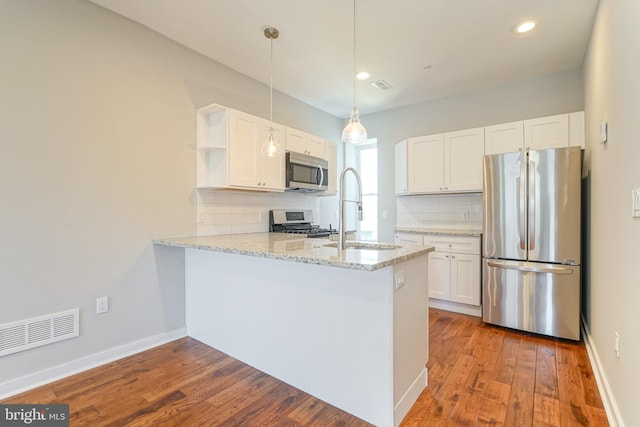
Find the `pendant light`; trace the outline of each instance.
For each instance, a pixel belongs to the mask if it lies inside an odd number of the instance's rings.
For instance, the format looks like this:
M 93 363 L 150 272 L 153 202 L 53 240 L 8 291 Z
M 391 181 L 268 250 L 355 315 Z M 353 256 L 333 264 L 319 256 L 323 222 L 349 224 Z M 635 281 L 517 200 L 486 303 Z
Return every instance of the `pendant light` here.
M 343 129 L 342 136 L 342 141 L 348 143 L 353 143 L 353 144 L 365 142 L 367 141 L 367 131 L 361 123 L 359 117 L 359 113 L 356 107 L 356 0 L 353 0 L 353 78 L 353 107 L 348 125 Z
M 282 147 L 278 142 L 276 138 L 276 133 L 273 127 L 273 40 L 279 38 L 279 31 L 273 27 L 268 27 L 264 29 L 264 36 L 270 40 L 270 119 L 270 123 L 267 140 L 262 144 L 261 151 L 261 155 L 270 157 L 281 156 L 283 153 Z

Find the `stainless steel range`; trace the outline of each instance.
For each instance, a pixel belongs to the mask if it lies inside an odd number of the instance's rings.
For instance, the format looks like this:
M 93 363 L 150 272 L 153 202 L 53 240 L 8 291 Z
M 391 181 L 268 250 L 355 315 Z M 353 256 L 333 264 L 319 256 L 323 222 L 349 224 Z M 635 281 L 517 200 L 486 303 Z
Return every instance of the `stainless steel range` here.
M 337 230 L 331 228 L 331 224 L 328 228 L 321 228 L 317 225 L 312 224 L 313 220 L 313 214 L 311 210 L 271 210 L 269 213 L 269 232 L 280 232 L 306 235 L 306 237 L 327 237 L 333 234 L 337 234 Z

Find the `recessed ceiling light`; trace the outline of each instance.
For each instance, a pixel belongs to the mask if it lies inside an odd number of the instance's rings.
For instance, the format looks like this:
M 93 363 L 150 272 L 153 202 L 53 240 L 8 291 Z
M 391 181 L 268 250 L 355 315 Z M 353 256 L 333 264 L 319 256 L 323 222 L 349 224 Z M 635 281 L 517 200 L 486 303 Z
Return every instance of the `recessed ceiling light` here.
M 370 73 L 369 73 L 365 71 L 361 71 L 356 74 L 356 78 L 360 80 L 366 80 L 370 77 Z
M 520 34 L 528 32 L 532 30 L 537 26 L 537 22 L 534 20 L 527 20 L 518 24 L 513 28 L 513 32 L 517 34 Z

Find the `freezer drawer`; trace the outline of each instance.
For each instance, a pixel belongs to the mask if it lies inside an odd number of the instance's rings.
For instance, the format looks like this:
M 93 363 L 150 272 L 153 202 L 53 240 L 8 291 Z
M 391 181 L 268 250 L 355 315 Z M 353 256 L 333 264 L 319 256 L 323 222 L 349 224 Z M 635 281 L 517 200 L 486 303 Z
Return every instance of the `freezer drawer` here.
M 575 340 L 580 340 L 580 266 L 574 266 L 539 263 L 483 259 L 483 320 L 488 323 L 550 336 Z

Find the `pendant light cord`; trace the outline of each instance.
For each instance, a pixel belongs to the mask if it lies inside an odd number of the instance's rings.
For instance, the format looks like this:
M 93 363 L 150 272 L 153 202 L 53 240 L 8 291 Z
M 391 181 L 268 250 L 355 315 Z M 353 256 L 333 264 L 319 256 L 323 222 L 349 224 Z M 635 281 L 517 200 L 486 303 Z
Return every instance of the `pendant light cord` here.
M 273 33 L 270 38 L 270 128 L 272 131 L 273 127 Z
M 353 0 L 353 110 L 357 109 L 356 108 L 356 51 L 356 0 Z

